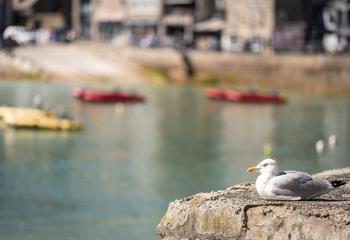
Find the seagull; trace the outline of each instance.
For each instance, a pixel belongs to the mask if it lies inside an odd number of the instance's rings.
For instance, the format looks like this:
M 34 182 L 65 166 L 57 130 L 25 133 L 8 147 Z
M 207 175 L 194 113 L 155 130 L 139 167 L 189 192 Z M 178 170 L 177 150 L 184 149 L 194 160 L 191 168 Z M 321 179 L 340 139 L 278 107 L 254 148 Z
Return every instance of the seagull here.
M 319 155 L 320 154 L 323 153 L 324 149 L 324 141 L 320 139 L 320 140 L 317 141 L 315 145 L 316 151 Z
M 256 189 L 258 193 L 263 199 L 274 200 L 295 200 L 293 201 L 311 199 L 327 193 L 345 184 L 345 181 L 334 181 L 330 182 L 310 176 L 308 173 L 297 171 L 279 171 L 278 165 L 276 161 L 272 159 L 265 159 L 256 166 L 247 169 L 248 172 L 257 172 L 261 173 L 256 180 Z
M 34 108 L 42 109 L 43 107 L 43 99 L 41 95 L 39 94 L 35 94 L 32 100 L 33 104 L 32 102 Z
M 337 142 L 337 140 L 336 135 L 333 134 L 329 136 L 328 141 L 329 148 L 334 149 Z

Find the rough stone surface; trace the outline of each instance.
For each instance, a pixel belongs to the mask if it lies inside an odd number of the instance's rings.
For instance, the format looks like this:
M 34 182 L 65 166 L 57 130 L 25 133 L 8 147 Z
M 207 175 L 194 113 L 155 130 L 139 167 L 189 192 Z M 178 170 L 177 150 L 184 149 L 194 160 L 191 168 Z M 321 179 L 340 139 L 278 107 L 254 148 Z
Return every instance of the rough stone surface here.
M 115 57 L 111 57 L 114 53 L 109 49 L 111 53 L 110 54 L 107 50 L 103 51 L 93 45 L 90 48 L 84 45 L 63 45 L 55 44 L 57 45 L 35 46 L 29 46 L 17 48 L 15 52 L 15 55 L 37 66 L 44 74 L 44 78 L 49 81 L 88 81 L 94 83 L 101 83 L 102 80 L 105 84 L 111 83 L 109 84 L 114 87 L 116 83 L 130 84 L 135 85 L 140 84 L 143 79 L 140 75 L 136 73 L 134 65 L 126 62 L 119 58 Z
M 27 60 L 17 56 L 9 56 L 4 53 L 5 52 L 0 51 L 0 78 L 5 79 L 40 79 L 42 74 L 42 72 L 34 64 Z
M 170 203 L 167 211 L 157 227 L 157 234 L 164 240 L 205 240 L 247 239 L 275 239 L 308 240 L 331 239 L 350 239 L 350 183 L 316 199 L 307 201 L 269 201 L 260 199 L 257 194 L 253 183 L 243 183 L 224 190 L 208 193 L 201 193 Z M 350 168 L 321 172 L 315 176 L 329 180 L 350 180 Z

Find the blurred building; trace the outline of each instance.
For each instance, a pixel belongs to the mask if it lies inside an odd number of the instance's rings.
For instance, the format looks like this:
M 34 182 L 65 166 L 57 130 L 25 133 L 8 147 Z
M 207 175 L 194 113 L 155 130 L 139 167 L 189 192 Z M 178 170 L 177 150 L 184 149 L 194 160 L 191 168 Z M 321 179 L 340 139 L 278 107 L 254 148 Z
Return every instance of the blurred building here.
M 327 52 L 343 52 L 349 50 L 350 28 L 350 0 L 335 0 L 328 3 L 323 10 L 322 15 L 324 29 L 324 33 L 322 41 L 323 47 Z
M 238 51 L 247 50 L 255 52 L 261 52 L 269 46 L 273 35 L 275 19 L 275 0 L 234 0 L 236 1 L 226 0 L 226 25 L 223 34 L 223 49 L 230 51 Z
M 29 28 L 38 28 L 42 27 L 47 28 L 72 28 L 79 32 L 80 27 L 80 23 L 79 19 L 76 19 L 75 12 L 79 12 L 80 0 L 22 0 L 24 1 L 16 0 L 12 0 L 12 5 L 14 13 L 13 20 L 13 25 L 20 25 L 25 26 Z
M 157 33 L 159 30 L 160 23 L 160 19 L 162 14 L 162 0 L 126 0 L 127 15 L 126 24 L 125 24 L 130 33 L 131 39 L 131 44 L 146 47 L 153 47 L 158 45 L 158 40 Z
M 348 47 L 348 42 L 350 35 L 350 0 L 311 0 L 307 1 L 301 0 L 276 0 L 276 24 L 273 44 L 275 51 L 295 51 L 318 52 L 326 51 L 329 52 L 338 52 L 345 51 Z
M 312 5 L 312 1 L 294 0 L 295 1 L 285 0 L 276 0 L 275 26 L 275 30 L 273 38 L 273 48 L 277 51 L 302 51 L 304 47 L 305 39 L 304 37 L 305 33 L 305 29 L 307 25 L 307 17 L 309 10 L 310 6 Z
M 159 23 L 159 20 L 161 16 L 162 11 L 162 7 L 161 0 L 126 0 L 127 12 L 127 19 L 126 26 L 133 28 L 141 28 L 145 31 L 150 30 L 156 30 Z
M 67 31 L 74 30 L 74 35 L 80 34 L 81 28 L 81 4 L 89 0 L 0 0 L 0 12 L 1 10 L 0 18 L 4 18 L 0 20 L 1 33 L 8 25 L 23 26 L 30 30 L 44 29 L 52 33 L 51 36 L 53 40 L 57 40 L 60 38 L 65 39 Z
M 6 27 L 12 24 L 12 17 L 13 13 L 12 8 L 12 4 L 11 0 L 0 0 L 0 47 L 2 44 L 2 34 Z
M 33 28 L 41 28 L 60 29 L 72 27 L 73 23 L 73 15 L 70 11 L 74 8 L 71 5 L 71 1 L 65 0 L 61 1 L 57 0 L 56 1 L 42 0 L 38 0 L 32 6 L 28 7 L 26 11 L 30 12 L 28 17 L 26 20 L 26 26 Z M 79 23 L 76 23 L 75 29 L 79 32 Z M 24 13 L 23 9 L 21 12 Z M 78 0 L 71 0 L 76 1 Z
M 108 40 L 116 39 L 126 32 L 128 32 L 131 39 L 131 43 L 138 46 L 140 45 L 140 41 L 147 36 L 156 36 L 162 11 L 162 7 L 161 0 L 92 0 L 92 9 L 91 13 L 92 23 L 92 29 L 93 39 Z
M 114 40 L 120 38 L 124 44 L 129 43 L 135 46 L 148 47 L 165 46 L 178 48 L 191 47 L 207 50 L 223 50 L 233 52 L 247 51 L 260 52 L 267 50 L 286 51 L 319 51 L 338 52 L 347 49 L 350 32 L 350 0 L 0 0 L 0 34 L 8 25 L 15 25 L 24 26 L 30 29 L 43 29 L 50 34 L 50 38 L 54 41 L 68 38 L 73 39 L 77 37 L 99 40 Z
M 74 13 L 77 20 L 79 17 L 80 27 L 80 37 L 87 39 L 89 39 L 91 38 L 92 20 L 91 11 L 92 13 L 92 7 L 91 0 L 80 0 L 79 9 Z
M 319 51 L 323 49 L 322 42 L 323 36 L 325 32 L 323 17 L 324 12 L 328 4 L 334 0 L 308 0 L 310 1 L 298 0 L 293 1 L 287 0 L 276 0 L 276 21 L 275 34 L 273 43 L 275 51 Z
M 91 0 L 91 6 L 90 10 L 91 20 L 91 28 L 92 38 L 96 40 L 100 39 L 101 40 L 110 40 L 115 36 L 121 33 L 123 29 L 123 24 L 127 17 L 126 8 L 123 0 Z
M 160 29 L 159 33 L 161 40 L 162 44 L 167 46 L 178 47 L 190 46 L 193 42 L 193 30 L 195 7 L 195 0 L 163 0 L 163 15 L 160 24 Z
M 197 49 L 208 50 L 221 50 L 221 39 L 223 31 L 225 24 L 225 4 L 224 0 L 211 0 L 203 1 L 197 0 L 196 3 L 195 18 L 196 22 L 194 26 L 194 36 L 195 46 Z

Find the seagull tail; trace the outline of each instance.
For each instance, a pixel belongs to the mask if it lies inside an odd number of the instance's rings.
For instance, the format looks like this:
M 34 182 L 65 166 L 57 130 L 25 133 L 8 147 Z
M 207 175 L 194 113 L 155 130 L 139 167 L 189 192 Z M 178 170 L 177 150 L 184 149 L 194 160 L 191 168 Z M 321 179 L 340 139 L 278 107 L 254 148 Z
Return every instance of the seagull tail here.
M 348 181 L 338 180 L 333 180 L 329 182 L 331 183 L 331 185 L 335 188 L 337 188 L 346 184 L 347 182 Z

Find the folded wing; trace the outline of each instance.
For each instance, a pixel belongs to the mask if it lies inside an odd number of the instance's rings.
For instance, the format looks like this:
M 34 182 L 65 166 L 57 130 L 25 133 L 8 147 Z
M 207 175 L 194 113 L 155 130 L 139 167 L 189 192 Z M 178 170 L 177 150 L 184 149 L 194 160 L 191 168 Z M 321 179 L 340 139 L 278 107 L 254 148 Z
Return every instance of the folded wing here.
M 327 192 L 333 188 L 331 184 L 325 180 L 314 178 L 308 174 L 304 172 L 294 171 L 285 171 L 280 173 L 276 176 L 270 180 L 269 184 L 271 184 L 271 189 L 272 193 L 278 196 L 300 197 L 300 199 L 307 199 L 315 197 L 323 194 Z

